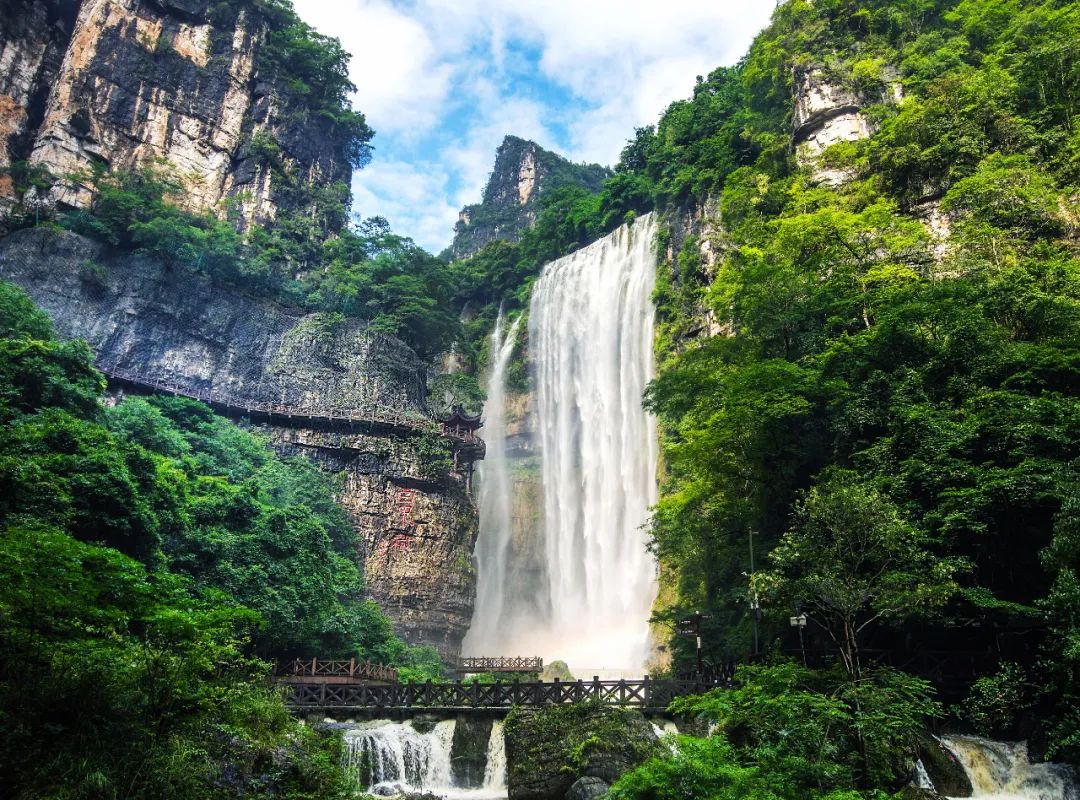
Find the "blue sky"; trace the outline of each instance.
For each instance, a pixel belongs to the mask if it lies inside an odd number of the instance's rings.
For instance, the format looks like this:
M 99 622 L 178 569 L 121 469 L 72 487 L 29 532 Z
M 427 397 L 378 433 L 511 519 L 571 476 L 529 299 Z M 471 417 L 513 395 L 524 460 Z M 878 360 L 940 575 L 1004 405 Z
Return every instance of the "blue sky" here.
M 721 0 L 293 0 L 299 14 L 319 31 L 338 37 L 353 56 L 350 75 L 358 88 L 354 103 L 376 131 L 374 161 L 353 176 L 354 211 L 364 216 L 385 215 L 396 230 L 436 253 L 449 244 L 459 208 L 478 199 L 494 160 L 494 151 L 506 133 L 528 138 L 573 160 L 613 164 L 634 128 L 654 121 L 670 101 L 689 95 L 696 76 L 739 59 L 756 32 L 766 24 L 774 4 Z

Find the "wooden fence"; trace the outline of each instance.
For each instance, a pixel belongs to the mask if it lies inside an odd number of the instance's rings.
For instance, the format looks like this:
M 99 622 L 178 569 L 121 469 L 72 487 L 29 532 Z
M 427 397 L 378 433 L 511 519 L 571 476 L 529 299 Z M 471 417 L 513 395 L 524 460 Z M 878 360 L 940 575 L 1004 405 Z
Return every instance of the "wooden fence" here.
M 549 682 L 473 683 L 371 685 L 319 684 L 295 684 L 285 687 L 287 705 L 296 710 L 310 709 L 445 710 L 508 710 L 516 706 L 538 707 L 589 702 L 654 711 L 664 710 L 675 698 L 707 691 L 720 685 L 712 682 L 673 680 L 651 680 L 647 677 L 641 680 Z
M 544 668 L 543 659 L 539 657 L 462 657 L 458 663 L 458 671 L 464 673 L 537 673 L 542 672 Z
M 313 658 L 310 659 L 297 659 L 278 666 L 275 672 L 278 681 L 315 684 L 320 683 L 342 684 L 368 682 L 396 683 L 398 678 L 396 670 L 387 666 L 366 662 L 359 662 L 354 659 L 346 660 L 321 660 Z

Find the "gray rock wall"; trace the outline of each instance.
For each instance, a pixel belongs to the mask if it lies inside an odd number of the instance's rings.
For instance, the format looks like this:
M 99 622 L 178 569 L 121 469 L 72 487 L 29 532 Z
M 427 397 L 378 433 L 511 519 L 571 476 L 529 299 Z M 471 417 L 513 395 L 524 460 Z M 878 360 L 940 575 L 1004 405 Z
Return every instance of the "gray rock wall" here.
M 211 390 L 253 403 L 281 403 L 299 412 L 329 408 L 361 411 L 376 406 L 420 414 L 426 409 L 424 366 L 412 350 L 395 338 L 370 331 L 357 320 L 329 326 L 319 315 L 297 313 L 213 284 L 206 278 L 167 268 L 150 258 L 117 253 L 75 234 L 30 228 L 0 240 L 0 278 L 19 285 L 53 318 L 60 336 L 87 339 L 102 364 L 182 386 L 192 393 Z M 341 500 L 360 534 L 359 562 L 364 565 L 369 591 L 408 642 L 435 645 L 445 657 L 456 658 L 472 615 L 475 587 L 472 554 L 477 532 L 477 512 L 460 475 L 432 475 L 422 436 L 371 431 L 322 429 L 274 424 L 265 427 L 278 451 L 309 456 L 341 477 Z

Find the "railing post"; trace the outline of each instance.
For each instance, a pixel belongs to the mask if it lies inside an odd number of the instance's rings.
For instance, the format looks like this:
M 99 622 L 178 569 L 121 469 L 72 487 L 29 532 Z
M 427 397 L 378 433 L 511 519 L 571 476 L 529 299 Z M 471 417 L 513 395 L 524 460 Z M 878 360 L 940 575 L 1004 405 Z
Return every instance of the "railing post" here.
M 592 690 L 594 699 L 599 701 L 601 697 L 601 687 L 600 680 L 599 676 L 594 675 L 593 679 Z
M 643 682 L 642 701 L 642 707 L 646 708 L 650 707 L 649 698 L 650 700 L 650 684 L 649 675 L 645 674 Z
M 349 674 L 351 678 L 355 675 L 356 665 L 355 657 L 351 657 L 350 659 Z
M 311 671 L 312 677 L 316 675 L 317 662 L 317 658 L 313 656 L 312 661 Z

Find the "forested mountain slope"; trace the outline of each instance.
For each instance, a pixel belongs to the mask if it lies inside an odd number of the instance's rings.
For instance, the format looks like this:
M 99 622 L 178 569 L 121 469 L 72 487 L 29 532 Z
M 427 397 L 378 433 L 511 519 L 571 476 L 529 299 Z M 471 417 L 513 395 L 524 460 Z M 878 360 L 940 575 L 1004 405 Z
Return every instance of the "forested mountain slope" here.
M 706 657 L 717 662 L 754 651 L 801 653 L 790 617 L 806 614 L 805 650 L 813 665 L 834 656 L 856 680 L 885 662 L 930 679 L 963 723 L 989 734 L 1029 737 L 1058 758 L 1080 759 L 1077 743 L 1078 463 L 1080 456 L 1080 188 L 1080 7 L 1060 2 L 798 0 L 782 4 L 741 63 L 700 78 L 690 99 L 673 103 L 656 125 L 639 129 L 599 194 L 554 196 L 519 246 L 489 248 L 456 266 L 467 279 L 461 295 L 480 302 L 521 301 L 542 261 L 594 240 L 633 214 L 658 208 L 667 222 L 659 246 L 666 259 L 657 290 L 659 374 L 646 399 L 661 421 L 664 457 L 661 495 L 651 530 L 667 583 L 656 619 L 663 625 L 702 611 Z M 693 638 L 671 636 L 677 664 L 692 660 Z M 788 675 L 786 692 L 812 685 Z

